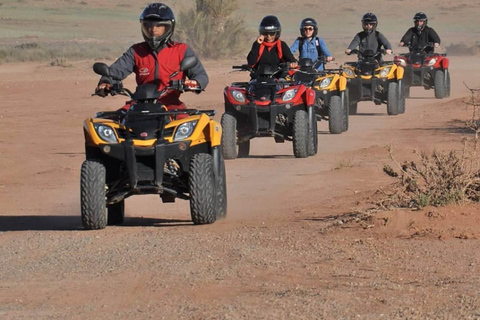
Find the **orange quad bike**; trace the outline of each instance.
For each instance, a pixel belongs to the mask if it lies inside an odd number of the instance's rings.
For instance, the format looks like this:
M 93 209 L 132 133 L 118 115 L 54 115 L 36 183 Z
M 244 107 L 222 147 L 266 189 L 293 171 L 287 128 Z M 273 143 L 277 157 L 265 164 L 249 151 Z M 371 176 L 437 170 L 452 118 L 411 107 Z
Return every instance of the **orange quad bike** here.
M 181 92 L 199 90 L 188 88 L 182 80 L 172 80 L 167 88 L 159 92 L 157 85 L 149 84 L 139 85 L 134 93 L 123 87 L 121 80 L 112 77 L 106 64 L 94 63 L 95 72 L 110 79 L 111 87 L 109 95 L 124 95 L 132 99 L 130 108 L 124 110 L 100 112 L 84 121 L 85 149 L 86 159 L 81 166 L 81 217 L 85 229 L 102 229 L 109 225 L 123 224 L 125 209 L 125 199 L 135 195 L 158 194 L 164 203 L 175 202 L 176 198 L 189 200 L 191 217 L 194 224 L 209 224 L 226 216 L 227 205 L 225 167 L 221 151 L 221 124 L 209 118 L 216 113 L 211 110 L 181 109 L 169 111 L 158 101 L 168 89 Z M 198 60 L 194 57 L 187 57 L 182 62 L 179 70 L 186 70 L 194 66 Z
M 293 81 L 297 81 L 311 87 L 315 92 L 315 102 L 314 106 L 317 120 L 327 120 L 329 124 L 329 132 L 332 134 L 340 134 L 348 130 L 349 120 L 349 112 L 347 96 L 347 80 L 343 73 L 343 69 L 334 69 L 330 68 L 319 71 L 317 68 L 318 63 L 328 64 L 325 57 L 314 63 L 308 58 L 303 58 L 299 60 L 299 68 L 291 70 L 290 76 Z
M 401 66 L 397 66 L 393 61 L 380 62 L 382 52 L 375 52 L 371 50 L 360 51 L 354 48 L 350 54 L 358 53 L 358 61 L 352 62 L 347 62 L 342 66 L 343 70 L 343 74 L 347 79 L 347 87 L 349 106 L 349 114 L 353 115 L 357 113 L 358 101 L 373 101 L 376 105 L 387 104 L 387 115 L 396 115 L 405 113 L 405 94 L 403 77 L 404 75 L 404 70 Z
M 422 87 L 427 90 L 434 89 L 435 98 L 440 99 L 446 98 L 450 96 L 450 83 L 449 60 L 446 53 L 434 53 L 434 43 L 430 43 L 422 48 L 417 48 L 409 47 L 409 53 L 401 54 L 395 57 L 394 61 L 398 66 L 402 66 L 405 70 L 404 80 L 405 82 L 405 93 L 406 97 L 410 97 L 410 87 Z

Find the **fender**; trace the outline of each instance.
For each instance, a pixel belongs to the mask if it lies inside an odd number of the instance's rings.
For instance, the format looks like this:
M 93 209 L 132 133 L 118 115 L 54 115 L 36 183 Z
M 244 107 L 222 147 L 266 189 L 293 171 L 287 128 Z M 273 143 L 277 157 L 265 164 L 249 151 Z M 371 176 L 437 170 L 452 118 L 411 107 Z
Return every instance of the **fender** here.
M 306 95 L 305 99 L 307 106 L 312 106 L 314 104 L 315 98 L 316 95 L 314 90 L 313 89 L 309 87 L 306 91 Z
M 396 71 L 396 79 L 399 80 L 403 79 L 404 75 L 404 68 L 401 66 L 397 66 Z
M 343 76 L 340 76 L 339 79 L 339 91 L 345 91 L 347 86 L 347 78 Z
M 208 123 L 209 129 L 209 134 L 212 148 L 213 147 L 219 147 L 221 144 L 222 129 L 221 124 L 213 120 L 210 120 L 209 125 Z
M 449 65 L 449 59 L 447 58 L 442 58 L 440 62 L 442 69 L 448 69 Z

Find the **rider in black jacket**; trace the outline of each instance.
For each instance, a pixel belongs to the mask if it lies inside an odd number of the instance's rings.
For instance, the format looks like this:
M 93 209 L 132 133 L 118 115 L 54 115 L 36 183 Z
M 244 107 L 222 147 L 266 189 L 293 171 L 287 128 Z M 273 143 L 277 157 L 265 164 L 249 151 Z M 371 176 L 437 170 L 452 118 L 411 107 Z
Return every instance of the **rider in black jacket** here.
M 414 27 L 410 28 L 405 34 L 402 38 L 399 44 L 401 46 L 407 46 L 413 49 L 417 49 L 417 50 L 425 48 L 429 43 L 433 43 L 433 47 L 426 49 L 429 51 L 433 52 L 434 48 L 439 46 L 441 42 L 440 38 L 433 28 L 427 26 L 428 20 L 426 14 L 422 12 L 417 12 L 413 18 L 414 22 Z
M 259 35 L 256 41 L 252 44 L 252 48 L 247 57 L 248 64 L 256 70 L 260 64 L 266 64 L 277 67 L 282 62 L 289 62 L 291 68 L 295 68 L 297 65 L 296 60 L 286 43 L 280 39 L 281 27 L 280 23 L 277 17 L 271 15 L 263 18 L 259 27 Z

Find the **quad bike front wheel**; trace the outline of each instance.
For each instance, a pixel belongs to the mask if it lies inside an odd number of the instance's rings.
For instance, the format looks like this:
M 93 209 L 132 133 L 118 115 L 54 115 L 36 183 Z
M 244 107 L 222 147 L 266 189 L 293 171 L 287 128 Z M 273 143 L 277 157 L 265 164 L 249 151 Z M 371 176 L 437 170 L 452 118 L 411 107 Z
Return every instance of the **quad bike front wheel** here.
M 222 219 L 226 217 L 227 211 L 227 199 L 226 180 L 226 176 L 225 163 L 223 157 L 224 156 L 220 156 L 219 162 L 216 171 L 216 183 L 215 187 L 217 203 L 216 206 L 216 219 Z
M 446 97 L 446 92 L 447 90 L 445 80 L 445 75 L 443 71 L 438 69 L 435 73 L 434 78 L 434 88 L 435 98 L 440 99 L 442 99 Z
M 406 89 L 402 80 L 400 80 L 398 84 L 398 114 L 404 114 L 405 112 L 406 106 L 405 95 L 405 91 Z
M 331 134 L 339 134 L 343 132 L 344 126 L 344 119 L 342 102 L 340 96 L 332 96 L 328 107 L 329 123 L 329 130 Z
M 313 109 L 309 111 L 310 125 L 309 142 L 308 149 L 308 154 L 309 156 L 313 156 L 317 154 L 318 150 L 318 131 L 317 124 L 316 115 Z
M 250 140 L 246 140 L 248 141 L 239 142 L 238 145 L 237 157 L 240 158 L 245 158 L 249 156 L 250 148 Z
M 444 74 L 445 72 L 445 85 L 446 89 L 445 96 L 446 98 L 450 97 L 451 87 L 450 78 L 450 74 L 449 69 L 445 69 Z
M 293 149 L 295 157 L 300 158 L 305 158 L 309 156 L 308 148 L 309 142 L 309 137 L 308 113 L 304 110 L 297 110 L 294 115 L 293 120 Z
M 190 167 L 189 182 L 190 204 L 191 217 L 194 225 L 210 224 L 216 221 L 217 213 L 216 176 L 214 172 L 213 157 L 209 154 L 204 153 L 194 154 L 191 160 Z
M 395 82 L 390 82 L 388 86 L 387 99 L 387 114 L 390 115 L 398 115 L 399 111 L 398 110 L 399 99 L 398 84 Z
M 221 118 L 222 134 L 221 140 L 223 157 L 226 159 L 233 159 L 237 158 L 238 154 L 237 147 L 237 122 L 236 118 L 232 115 L 228 113 L 224 113 Z
M 83 162 L 81 169 L 81 200 L 81 215 L 84 228 L 89 230 L 104 229 L 107 224 L 106 192 L 106 171 L 105 167 L 101 162 L 94 160 L 87 160 Z
M 342 111 L 343 115 L 343 129 L 342 127 L 343 132 L 344 132 L 348 131 L 349 125 L 349 108 L 348 99 L 346 94 L 345 92 Z

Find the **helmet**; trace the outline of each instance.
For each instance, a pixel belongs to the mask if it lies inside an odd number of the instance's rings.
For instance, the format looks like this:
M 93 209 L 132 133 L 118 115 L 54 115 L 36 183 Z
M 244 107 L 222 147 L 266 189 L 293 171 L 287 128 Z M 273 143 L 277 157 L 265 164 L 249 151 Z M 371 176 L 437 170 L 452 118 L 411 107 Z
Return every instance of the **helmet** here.
M 414 21 L 415 28 L 420 31 L 424 29 L 428 22 L 428 19 L 426 14 L 422 12 L 417 12 L 419 13 L 416 13 L 413 19 Z M 418 21 L 422 21 L 425 22 L 421 25 L 419 25 Z
M 146 6 L 140 17 L 141 28 L 144 39 L 153 50 L 158 50 L 162 46 L 170 41 L 170 39 L 173 34 L 175 26 L 175 19 L 173 11 L 166 5 L 162 3 L 153 3 Z M 155 37 L 153 27 L 165 26 L 164 33 Z
M 376 29 L 376 28 L 378 25 L 378 20 L 376 15 L 372 13 L 369 12 L 364 14 L 361 20 L 363 30 L 369 33 Z M 367 28 L 367 24 L 373 24 L 373 28 L 371 29 Z
M 305 27 L 310 26 L 314 28 L 313 35 L 311 36 L 315 37 L 317 35 L 318 29 L 317 21 L 312 18 L 306 18 L 304 19 L 303 19 L 300 25 L 300 32 L 303 37 L 306 37 L 305 31 L 302 29 Z
M 270 15 L 269 16 L 265 16 L 261 21 L 259 27 L 259 32 L 260 34 L 271 33 L 275 32 L 275 40 L 278 40 L 280 36 L 281 32 L 281 26 L 280 22 L 276 16 Z

